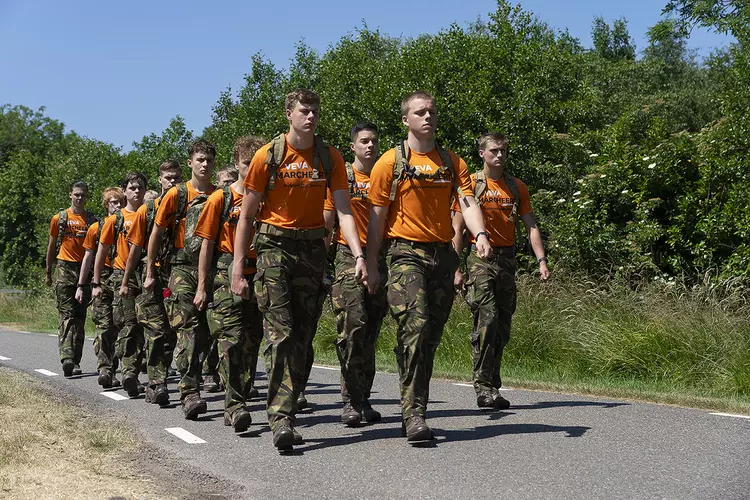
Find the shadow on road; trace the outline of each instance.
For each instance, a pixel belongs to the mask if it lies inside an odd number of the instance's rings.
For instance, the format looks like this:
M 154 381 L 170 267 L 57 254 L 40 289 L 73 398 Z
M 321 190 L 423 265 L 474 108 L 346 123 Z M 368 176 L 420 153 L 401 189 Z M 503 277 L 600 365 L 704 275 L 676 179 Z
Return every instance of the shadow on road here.
M 548 401 L 546 402 L 538 402 L 533 404 L 523 405 L 512 405 L 510 409 L 540 409 L 564 407 L 592 407 L 613 408 L 621 406 L 630 406 L 630 403 L 616 402 L 579 401 Z

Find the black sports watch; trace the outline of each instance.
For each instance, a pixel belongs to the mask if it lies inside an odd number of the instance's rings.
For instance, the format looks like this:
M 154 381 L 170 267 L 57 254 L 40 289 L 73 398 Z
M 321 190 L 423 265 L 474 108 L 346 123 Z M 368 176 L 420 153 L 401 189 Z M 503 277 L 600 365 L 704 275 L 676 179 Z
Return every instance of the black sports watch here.
M 538 264 L 544 262 L 544 263 L 548 263 L 548 260 L 546 256 L 543 257 L 539 258 L 538 257 L 537 262 Z

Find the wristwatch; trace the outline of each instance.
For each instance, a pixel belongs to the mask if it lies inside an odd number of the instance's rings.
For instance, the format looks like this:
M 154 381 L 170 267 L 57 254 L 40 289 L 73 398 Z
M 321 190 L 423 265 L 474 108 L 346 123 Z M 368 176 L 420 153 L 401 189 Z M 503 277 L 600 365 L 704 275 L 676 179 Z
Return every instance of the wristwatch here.
M 102 284 L 98 283 L 91 282 L 90 285 L 93 288 L 98 288 L 102 286 L 100 285 Z
M 548 260 L 546 256 L 540 258 L 538 258 L 537 261 L 538 264 L 543 263 L 541 262 L 548 263 Z
M 366 260 L 364 256 L 365 255 L 360 254 L 360 255 L 355 256 L 355 262 L 359 259 Z
M 475 235 L 475 239 L 478 240 L 478 238 L 482 235 L 484 235 L 487 239 L 489 242 L 489 236 L 487 232 L 488 231 L 480 231 Z

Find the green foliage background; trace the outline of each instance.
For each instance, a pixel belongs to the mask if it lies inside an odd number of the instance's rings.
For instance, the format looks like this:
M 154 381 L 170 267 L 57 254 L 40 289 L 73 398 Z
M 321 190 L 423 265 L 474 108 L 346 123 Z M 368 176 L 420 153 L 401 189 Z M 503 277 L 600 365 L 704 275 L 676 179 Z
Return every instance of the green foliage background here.
M 250 133 L 270 137 L 287 128 L 282 112 L 284 95 L 296 86 L 316 90 L 322 97 L 320 133 L 349 157 L 349 129 L 357 120 L 372 120 L 382 128 L 382 145 L 386 149 L 404 136 L 398 105 L 403 94 L 419 88 L 435 94 L 439 108 L 439 141 L 463 156 L 473 169 L 479 168 L 475 139 L 487 131 L 502 130 L 511 137 L 510 170 L 530 186 L 533 206 L 546 235 L 552 262 L 558 273 L 567 271 L 594 276 L 617 276 L 635 284 L 654 279 L 700 282 L 708 275 L 720 279 L 746 277 L 750 268 L 750 187 L 748 177 L 750 79 L 747 28 L 750 23 L 746 1 L 730 2 L 736 9 L 721 8 L 726 2 L 673 0 L 665 8 L 674 15 L 658 21 L 649 31 L 649 44 L 638 53 L 628 33 L 626 20 L 593 19 L 593 47 L 586 48 L 567 32 L 555 32 L 528 12 L 501 0 L 493 13 L 467 27 L 451 26 L 438 33 L 410 39 L 395 38 L 362 25 L 320 54 L 301 42 L 288 68 L 279 68 L 257 53 L 239 91 L 223 91 L 214 107 L 212 124 L 201 134 L 218 145 L 218 164 L 229 163 L 235 137 Z M 100 214 L 98 199 L 101 189 L 117 183 L 129 169 L 145 172 L 155 189 L 158 164 L 169 157 L 185 161 L 187 145 L 194 137 L 178 115 L 162 133 L 147 135 L 126 154 L 110 144 L 65 131 L 63 124 L 45 115 L 44 110 L 4 104 L 0 109 L 0 246 L 0 281 L 16 286 L 37 284 L 50 216 L 68 204 L 68 185 L 81 178 L 92 187 L 89 209 Z M 735 35 L 736 43 L 700 61 L 686 49 L 686 33 L 695 23 Z

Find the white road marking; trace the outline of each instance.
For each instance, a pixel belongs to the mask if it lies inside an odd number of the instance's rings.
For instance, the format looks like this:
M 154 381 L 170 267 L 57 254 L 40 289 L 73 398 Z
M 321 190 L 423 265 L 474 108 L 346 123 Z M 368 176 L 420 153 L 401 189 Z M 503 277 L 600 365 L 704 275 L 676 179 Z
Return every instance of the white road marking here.
M 20 333 L 30 334 L 32 332 L 26 331 L 17 331 Z
M 472 384 L 458 383 L 453 383 L 454 386 L 466 387 L 470 387 L 473 388 L 473 386 Z
M 462 383 L 453 383 L 452 385 L 456 386 L 473 388 L 474 387 L 472 384 Z M 512 388 L 508 388 L 502 387 L 498 390 L 503 391 L 509 391 L 513 390 Z
M 108 392 L 104 391 L 106 392 L 100 392 L 100 394 L 116 401 L 128 400 L 130 398 L 128 397 L 120 394 L 116 392 Z
M 12 359 L 7 357 L 1 356 L 0 357 L 0 361 L 8 361 Z
M 739 418 L 746 419 L 750 419 L 750 416 L 734 414 L 722 413 L 709 413 L 712 415 L 728 417 Z
M 334 367 L 330 367 L 317 365 L 313 365 L 314 368 L 322 369 L 327 370 L 336 371 L 340 371 L 340 368 Z
M 200 444 L 207 442 L 184 429 L 179 427 L 173 428 L 165 428 L 166 431 L 181 439 L 189 444 Z
M 57 376 L 58 374 L 48 370 L 44 369 L 35 369 L 35 371 L 41 374 L 48 376 Z
M 52 337 L 56 337 L 59 335 L 55 334 L 48 334 L 48 336 Z M 28 333 L 27 331 L 26 333 Z

